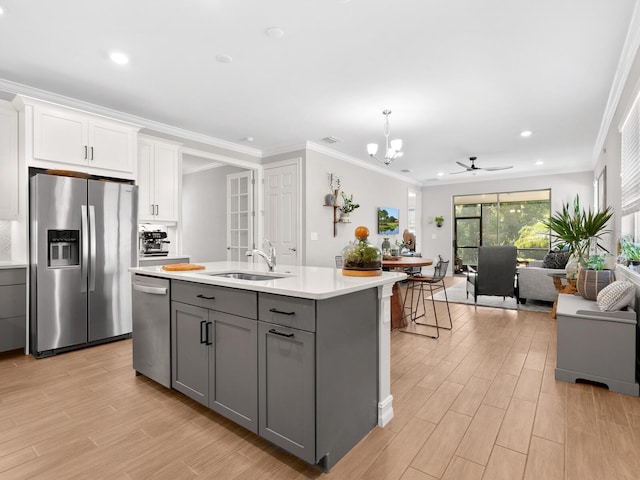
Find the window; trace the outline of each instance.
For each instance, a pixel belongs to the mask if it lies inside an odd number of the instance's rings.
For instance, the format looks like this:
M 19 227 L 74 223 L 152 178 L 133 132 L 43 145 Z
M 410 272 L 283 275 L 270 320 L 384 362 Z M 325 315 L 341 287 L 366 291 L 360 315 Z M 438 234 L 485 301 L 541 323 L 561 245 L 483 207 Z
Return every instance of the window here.
M 621 129 L 621 189 L 622 223 L 622 235 L 631 235 L 635 240 L 639 238 L 638 234 L 640 229 L 640 96 L 634 103 Z
M 550 190 L 529 191 L 458 196 L 454 196 L 455 228 L 455 243 L 456 257 L 462 260 L 463 265 L 477 265 L 477 248 L 481 245 L 515 245 L 518 249 L 518 258 L 525 260 L 543 259 L 550 247 L 549 229 L 542 222 L 550 217 Z

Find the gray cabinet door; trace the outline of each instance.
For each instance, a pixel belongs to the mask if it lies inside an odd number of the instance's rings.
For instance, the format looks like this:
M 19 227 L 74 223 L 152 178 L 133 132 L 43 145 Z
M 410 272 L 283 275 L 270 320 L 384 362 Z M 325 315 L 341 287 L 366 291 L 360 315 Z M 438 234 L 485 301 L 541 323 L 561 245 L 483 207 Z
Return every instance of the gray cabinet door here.
M 209 311 L 209 319 L 213 326 L 213 345 L 209 353 L 209 396 L 209 407 L 224 416 L 255 433 L 258 431 L 258 390 L 257 338 L 258 330 L 257 321 L 233 315 L 213 311 Z
M 171 316 L 172 334 L 172 387 L 208 407 L 209 375 L 209 365 L 208 360 L 209 348 L 208 344 L 212 342 L 207 309 L 177 302 L 172 302 L 172 312 Z
M 315 335 L 311 333 L 258 321 L 259 389 L 259 435 L 311 464 L 316 464 L 315 439 Z

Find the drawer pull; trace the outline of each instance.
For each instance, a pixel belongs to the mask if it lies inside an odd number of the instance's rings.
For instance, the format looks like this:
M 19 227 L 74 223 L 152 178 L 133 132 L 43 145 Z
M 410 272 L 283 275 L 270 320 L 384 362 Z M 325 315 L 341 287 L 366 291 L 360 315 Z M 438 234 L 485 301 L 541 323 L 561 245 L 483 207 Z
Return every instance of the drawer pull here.
M 208 332 L 207 333 L 203 327 L 207 322 L 203 320 L 203 321 L 200 322 L 200 342 L 201 344 L 205 344 L 207 340 L 206 336 Z
M 285 334 L 287 333 L 278 332 L 278 331 L 274 329 L 270 329 L 269 332 L 269 333 L 285 337 L 290 338 L 294 337 L 294 335 L 293 333 Z
M 202 299 L 211 300 L 215 300 L 215 297 L 213 296 L 209 297 L 202 294 L 198 294 L 197 297 Z
M 292 316 L 290 315 L 295 315 L 295 312 L 288 312 L 277 310 L 276 308 L 273 308 L 269 309 L 270 312 L 280 314 L 287 315 Z

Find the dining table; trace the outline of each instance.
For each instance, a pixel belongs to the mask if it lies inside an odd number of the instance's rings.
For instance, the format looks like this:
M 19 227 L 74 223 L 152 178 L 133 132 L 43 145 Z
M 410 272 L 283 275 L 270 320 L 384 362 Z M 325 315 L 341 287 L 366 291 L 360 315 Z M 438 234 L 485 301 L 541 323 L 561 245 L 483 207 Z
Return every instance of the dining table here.
M 417 267 L 429 266 L 433 264 L 433 259 L 416 256 L 397 256 L 393 257 L 383 256 L 382 263 L 383 270 L 405 270 Z M 392 288 L 391 307 L 391 329 L 405 328 L 407 324 L 404 313 L 403 303 L 398 282 L 395 282 Z

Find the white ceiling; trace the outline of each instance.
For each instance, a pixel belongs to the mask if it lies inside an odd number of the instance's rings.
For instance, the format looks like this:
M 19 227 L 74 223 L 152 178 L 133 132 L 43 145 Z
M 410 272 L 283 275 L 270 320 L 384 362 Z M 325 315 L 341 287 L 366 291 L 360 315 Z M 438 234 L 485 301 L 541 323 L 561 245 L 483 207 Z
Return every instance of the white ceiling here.
M 163 0 L 29 0 L 0 0 L 0 79 L 62 95 L 229 142 L 252 149 L 265 156 L 303 146 L 308 141 L 365 162 L 374 162 L 366 154 L 367 142 L 383 143 L 383 109 L 391 109 L 391 137 L 404 139 L 404 156 L 385 170 L 413 169 L 407 178 L 428 184 L 592 169 L 594 148 L 636 0 L 446 0 L 193 0 L 180 2 Z M 514 166 L 512 170 L 450 176 L 471 155 L 478 157 L 477 166 Z M 129 65 L 117 66 L 108 59 L 114 49 L 130 55 Z M 286 35 L 276 40 L 264 34 L 268 27 L 281 27 Z M 329 146 L 322 138 L 335 136 L 343 141 Z M 217 55 L 231 55 L 232 63 L 216 62 Z M 518 136 L 525 128 L 534 132 L 528 139 Z M 438 171 L 446 174 L 436 181 Z

